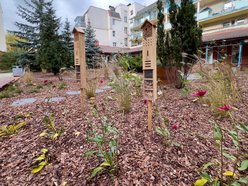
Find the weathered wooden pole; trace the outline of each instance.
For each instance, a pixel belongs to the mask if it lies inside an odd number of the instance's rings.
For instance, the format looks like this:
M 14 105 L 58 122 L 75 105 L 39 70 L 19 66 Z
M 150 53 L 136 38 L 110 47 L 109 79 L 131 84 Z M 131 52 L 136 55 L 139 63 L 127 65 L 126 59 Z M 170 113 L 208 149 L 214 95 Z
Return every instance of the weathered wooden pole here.
M 77 81 L 78 81 L 80 77 L 80 94 L 81 106 L 83 113 L 85 110 L 85 98 L 86 80 L 86 71 L 85 52 L 85 35 L 83 30 L 79 28 L 75 28 L 73 29 L 74 37 L 74 58 L 76 73 L 76 77 Z
M 156 54 L 156 26 L 147 20 L 143 23 L 143 24 L 141 28 L 143 31 L 143 36 L 142 43 L 143 41 L 142 52 L 142 62 L 143 66 L 144 86 L 144 99 L 148 99 L 148 130 L 151 131 L 152 129 L 152 104 L 157 98 L 157 75 Z

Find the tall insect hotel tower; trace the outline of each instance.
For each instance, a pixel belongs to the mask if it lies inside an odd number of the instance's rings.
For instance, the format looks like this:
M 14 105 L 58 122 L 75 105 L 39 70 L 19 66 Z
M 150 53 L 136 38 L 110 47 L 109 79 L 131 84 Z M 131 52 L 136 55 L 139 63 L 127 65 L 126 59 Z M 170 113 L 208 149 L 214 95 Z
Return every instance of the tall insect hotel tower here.
M 157 78 L 156 51 L 156 36 L 157 38 L 156 30 L 156 26 L 147 20 L 143 23 L 143 24 L 141 28 L 143 31 L 143 38 L 142 43 L 143 41 L 142 52 L 143 73 L 144 81 L 144 99 L 148 99 L 148 129 L 152 131 L 152 102 L 154 102 L 157 98 Z

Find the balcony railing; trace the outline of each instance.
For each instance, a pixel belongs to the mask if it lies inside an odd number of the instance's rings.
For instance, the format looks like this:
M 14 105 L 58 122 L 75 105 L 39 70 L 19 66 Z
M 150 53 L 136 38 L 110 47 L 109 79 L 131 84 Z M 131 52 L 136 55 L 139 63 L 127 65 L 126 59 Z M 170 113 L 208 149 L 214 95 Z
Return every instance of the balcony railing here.
M 197 16 L 197 20 L 200 21 L 202 20 L 211 18 L 220 16 L 234 12 L 240 10 L 247 8 L 248 8 L 248 1 L 246 0 L 243 0 L 239 1 L 233 1 L 233 6 L 227 9 L 224 9 L 224 7 L 221 11 L 217 12 L 213 12 L 211 13 L 210 9 L 200 13 Z

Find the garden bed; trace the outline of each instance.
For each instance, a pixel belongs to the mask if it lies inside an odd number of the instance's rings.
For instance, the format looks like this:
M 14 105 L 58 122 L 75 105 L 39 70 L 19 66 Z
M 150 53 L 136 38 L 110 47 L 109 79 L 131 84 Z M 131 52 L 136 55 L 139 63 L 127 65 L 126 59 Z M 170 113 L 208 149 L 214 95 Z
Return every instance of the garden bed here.
M 147 110 L 142 97 L 132 96 L 132 108 L 129 114 L 124 114 L 120 111 L 116 99 L 116 93 L 111 90 L 98 94 L 95 99 L 96 107 L 101 116 L 106 116 L 112 125 L 119 130 L 118 159 L 118 174 L 113 178 L 107 174 L 102 174 L 89 181 L 91 170 L 100 163 L 99 159 L 92 157 L 87 159 L 83 157 L 84 153 L 93 147 L 86 141 L 88 122 L 100 123 L 99 119 L 92 114 L 92 105 L 87 100 L 86 113 L 81 112 L 79 95 L 67 95 L 65 91 L 79 91 L 79 84 L 67 78 L 67 87 L 59 89 L 60 83 L 57 78 L 47 75 L 35 74 L 34 86 L 42 85 L 42 89 L 33 93 L 27 91 L 27 87 L 20 82 L 21 93 L 15 97 L 0 99 L 0 126 L 12 124 L 17 121 L 15 116 L 22 114 L 31 114 L 23 119 L 28 123 L 12 136 L 0 137 L 0 185 L 74 185 L 164 185 L 177 186 L 192 185 L 199 177 L 198 169 L 204 164 L 219 156 L 214 146 L 211 120 L 216 120 L 207 106 L 198 102 L 193 102 L 194 98 L 189 95 L 182 95 L 181 90 L 170 88 L 163 89 L 163 95 L 157 100 L 154 110 L 153 123 L 154 127 L 160 125 L 157 115 L 159 110 L 162 116 L 167 117 L 169 121 L 168 128 L 170 132 L 172 141 L 178 144 L 173 146 L 166 146 L 163 142 L 162 138 L 153 131 L 149 132 L 147 128 Z M 38 136 L 44 129 L 42 118 L 46 112 L 55 112 L 55 124 L 63 127 L 63 134 L 55 141 Z M 248 103 L 248 79 L 246 73 L 239 77 L 240 90 L 243 100 L 236 105 L 238 111 L 237 118 L 242 117 L 244 123 L 248 121 L 247 109 Z M 41 148 L 48 148 L 51 163 L 37 174 L 31 173 L 34 160 L 40 153 Z M 23 98 L 37 98 L 36 103 L 15 107 L 11 106 L 12 102 Z M 66 98 L 59 102 L 46 103 L 44 99 L 59 96 Z M 222 124 L 228 126 L 230 123 L 228 118 L 217 120 Z M 192 91 L 196 90 L 200 82 L 190 84 Z M 45 80 L 51 81 L 51 85 L 44 85 Z M 172 124 L 177 124 L 178 128 L 173 128 Z M 106 81 L 102 84 L 107 85 Z

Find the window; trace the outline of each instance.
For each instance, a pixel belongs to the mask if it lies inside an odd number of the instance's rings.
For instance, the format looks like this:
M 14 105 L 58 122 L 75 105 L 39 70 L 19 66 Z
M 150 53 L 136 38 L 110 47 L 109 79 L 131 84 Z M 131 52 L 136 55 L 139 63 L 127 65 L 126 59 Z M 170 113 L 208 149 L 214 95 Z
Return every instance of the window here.
M 234 8 L 234 2 L 229 2 L 225 4 L 224 5 L 224 10 L 229 10 L 233 8 Z
M 116 42 L 113 42 L 113 47 L 116 47 Z
M 113 19 L 112 22 L 113 25 L 115 25 L 115 19 Z
M 246 23 L 245 19 L 241 18 L 243 19 L 237 19 L 236 21 L 236 25 L 241 25 Z
M 124 38 L 124 45 L 127 46 L 128 46 L 128 38 Z
M 124 33 L 127 34 L 128 34 L 128 28 L 126 27 L 124 27 Z
M 127 23 L 127 16 L 124 16 L 124 22 Z
M 112 31 L 112 36 L 115 37 L 115 31 Z
M 130 15 L 133 15 L 133 10 L 131 10 L 130 13 Z
M 230 22 L 224 22 L 223 25 L 224 28 L 228 27 L 232 25 L 233 24 L 229 21 Z

